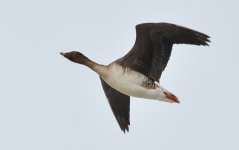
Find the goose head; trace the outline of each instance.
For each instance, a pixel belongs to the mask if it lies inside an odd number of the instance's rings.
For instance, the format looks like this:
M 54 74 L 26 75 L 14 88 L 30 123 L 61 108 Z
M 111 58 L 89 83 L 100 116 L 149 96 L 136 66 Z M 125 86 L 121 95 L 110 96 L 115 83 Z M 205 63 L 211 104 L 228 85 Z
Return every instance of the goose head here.
M 81 64 L 85 64 L 88 59 L 88 58 L 81 53 L 76 51 L 73 51 L 69 52 L 60 52 L 61 55 L 73 62 Z

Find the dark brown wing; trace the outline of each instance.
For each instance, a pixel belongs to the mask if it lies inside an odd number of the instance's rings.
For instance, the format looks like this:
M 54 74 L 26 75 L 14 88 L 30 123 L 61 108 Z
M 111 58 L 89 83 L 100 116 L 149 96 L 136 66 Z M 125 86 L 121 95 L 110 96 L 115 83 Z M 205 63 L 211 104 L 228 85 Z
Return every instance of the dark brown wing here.
M 126 130 L 129 131 L 130 119 L 129 121 L 130 113 L 130 97 L 124 94 L 119 92 L 110 86 L 101 78 L 100 77 L 102 85 L 102 86 L 111 108 L 118 123 L 122 131 L 125 132 Z
M 180 26 L 172 24 L 166 23 L 147 23 L 143 24 L 136 25 L 136 40 L 134 45 L 130 52 L 120 59 L 116 61 L 123 66 L 131 68 L 133 70 L 140 72 L 158 82 L 161 75 L 167 64 L 170 57 L 173 44 L 185 44 L 204 45 L 208 45 L 209 40 L 209 36 L 199 32 Z

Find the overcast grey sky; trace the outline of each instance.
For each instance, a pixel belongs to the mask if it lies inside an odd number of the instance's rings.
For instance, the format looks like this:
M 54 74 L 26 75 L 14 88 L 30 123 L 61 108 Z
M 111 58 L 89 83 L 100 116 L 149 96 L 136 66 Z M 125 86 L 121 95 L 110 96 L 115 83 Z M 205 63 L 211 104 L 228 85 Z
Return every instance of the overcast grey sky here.
M 50 0 L 33 1 L 25 0 L 18 1 L 16 0 L 2 1 L 0 3 L 0 70 L 0 150 L 47 150 L 112 149 L 117 150 L 128 149 L 143 150 L 147 149 L 178 150 L 203 150 L 211 149 L 224 150 L 239 150 L 239 126 L 238 69 L 239 59 L 238 45 L 239 23 L 238 16 L 239 12 L 238 1 L 234 0 L 221 1 L 215 0 L 210 1 L 206 0 L 195 1 L 187 0 L 181 1 L 163 0 L 151 1 L 126 0 L 116 1 L 104 0 L 98 1 L 66 0 L 68 1 Z M 112 113 L 102 89 L 98 76 L 86 67 L 72 63 L 58 54 L 62 50 L 79 50 L 91 59 L 103 64 L 107 64 L 127 53 L 135 42 L 135 25 L 144 22 L 167 22 L 179 24 L 202 32 L 211 36 L 211 42 L 210 47 L 182 45 L 175 45 L 168 65 L 161 78 L 161 84 L 180 98 L 180 105 L 150 100 L 131 98 L 131 119 L 130 132 L 125 134 L 121 131 Z

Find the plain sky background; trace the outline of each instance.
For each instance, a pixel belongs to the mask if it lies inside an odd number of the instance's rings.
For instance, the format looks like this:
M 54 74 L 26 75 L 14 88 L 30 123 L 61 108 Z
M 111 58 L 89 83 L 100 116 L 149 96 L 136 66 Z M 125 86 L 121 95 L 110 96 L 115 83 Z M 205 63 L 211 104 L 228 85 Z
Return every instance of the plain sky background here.
M 154 150 L 210 150 L 214 149 L 221 150 L 229 149 L 234 150 L 239 150 L 239 99 L 238 95 L 239 57 L 238 43 L 239 27 L 239 2 L 235 0 L 220 1 L 216 0 L 203 0 L 193 1 L 189 0 L 177 1 L 148 0 L 142 1 L 134 0 L 130 1 L 126 0 L 115 1 L 107 0 L 95 1 L 69 0 L 65 1 L 57 0 L 43 0 L 39 1 L 25 0 L 11 0 L 7 1 L 1 0 L 0 5 L 0 98 L 0 150 L 74 150 L 107 149 L 118 150 L 127 149 L 143 150 L 147 149 Z M 210 47 L 183 45 L 175 45 L 168 65 L 161 78 L 161 84 L 180 98 L 181 104 L 173 104 L 136 98 L 131 98 L 131 119 L 130 132 L 125 134 L 120 129 L 112 113 L 102 89 L 98 76 L 86 67 L 70 62 L 58 54 L 63 50 L 77 50 L 99 63 L 107 64 L 124 55 L 131 49 L 135 40 L 135 25 L 144 22 L 169 22 L 185 26 L 202 32 L 211 36 Z

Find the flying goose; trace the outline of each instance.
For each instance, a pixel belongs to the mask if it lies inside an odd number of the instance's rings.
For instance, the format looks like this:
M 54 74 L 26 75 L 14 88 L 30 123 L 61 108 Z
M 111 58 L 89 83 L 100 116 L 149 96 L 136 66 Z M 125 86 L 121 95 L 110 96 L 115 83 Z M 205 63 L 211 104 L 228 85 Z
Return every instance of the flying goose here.
M 101 65 L 89 59 L 81 53 L 76 51 L 66 52 L 59 53 L 73 62 L 85 65 L 94 71 L 99 75 L 105 94 L 116 119 L 122 131 L 129 131 L 130 119 L 130 96 L 148 99 L 154 99 L 156 100 L 174 103 L 179 103 L 178 98 L 159 84 L 159 80 L 169 60 L 173 44 L 180 44 L 207 45 L 209 41 L 209 36 L 191 29 L 177 25 L 168 23 L 145 23 L 136 25 L 136 40 L 132 49 L 123 57 L 107 65 Z

